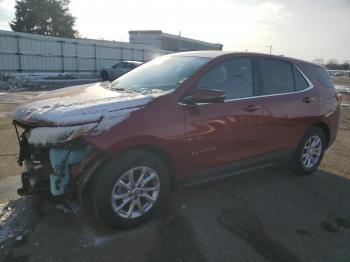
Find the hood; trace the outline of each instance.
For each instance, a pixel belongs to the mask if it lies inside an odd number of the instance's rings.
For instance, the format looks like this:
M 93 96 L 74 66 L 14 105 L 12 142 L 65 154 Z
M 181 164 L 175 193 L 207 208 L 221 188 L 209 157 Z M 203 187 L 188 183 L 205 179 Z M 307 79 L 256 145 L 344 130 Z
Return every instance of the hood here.
M 20 123 L 34 127 L 60 127 L 95 123 L 99 122 L 100 128 L 105 129 L 120 121 L 122 117 L 120 113 L 121 111 L 129 113 L 149 103 L 153 97 L 152 95 L 144 95 L 136 92 L 114 91 L 105 88 L 99 83 L 83 85 L 60 89 L 55 91 L 46 92 L 27 103 L 20 106 L 12 113 L 12 118 Z

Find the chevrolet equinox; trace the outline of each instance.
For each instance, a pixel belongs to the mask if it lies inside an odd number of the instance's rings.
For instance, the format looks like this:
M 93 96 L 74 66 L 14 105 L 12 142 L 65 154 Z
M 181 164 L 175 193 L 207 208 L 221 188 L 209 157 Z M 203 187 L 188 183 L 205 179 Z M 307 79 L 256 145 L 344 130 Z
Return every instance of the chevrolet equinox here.
M 33 100 L 17 108 L 12 115 L 20 146 L 19 163 L 23 168 L 22 177 L 22 187 L 17 191 L 21 195 L 41 193 L 62 203 L 74 213 L 87 207 L 102 221 L 114 227 L 124 228 L 137 225 L 145 221 L 166 201 L 169 190 L 178 184 L 187 185 L 219 178 L 281 163 L 282 159 L 287 161 L 297 174 L 310 174 L 318 168 L 325 151 L 335 140 L 338 128 L 341 95 L 337 93 L 326 70 L 319 65 L 290 58 L 252 53 L 229 53 L 218 51 L 199 51 L 172 54 L 159 57 L 136 68 L 111 83 L 99 83 L 71 87 L 44 93 Z

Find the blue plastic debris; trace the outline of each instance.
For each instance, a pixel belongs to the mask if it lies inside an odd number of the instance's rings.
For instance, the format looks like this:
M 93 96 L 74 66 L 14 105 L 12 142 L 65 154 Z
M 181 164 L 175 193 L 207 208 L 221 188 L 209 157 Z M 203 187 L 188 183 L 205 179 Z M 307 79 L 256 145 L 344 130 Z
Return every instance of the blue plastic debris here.
M 71 148 L 51 148 L 49 152 L 50 159 L 52 168 L 54 173 L 50 175 L 50 190 L 52 195 L 56 196 L 64 194 L 65 188 L 69 181 L 69 165 L 77 163 L 83 159 L 89 152 L 90 148 L 85 147 L 77 149 Z

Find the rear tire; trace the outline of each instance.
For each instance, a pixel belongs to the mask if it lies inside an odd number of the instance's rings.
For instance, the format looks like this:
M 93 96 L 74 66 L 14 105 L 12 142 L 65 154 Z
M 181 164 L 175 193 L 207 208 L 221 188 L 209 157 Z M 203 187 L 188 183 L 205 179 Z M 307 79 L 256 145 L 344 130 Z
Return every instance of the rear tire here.
M 101 72 L 101 77 L 103 81 L 109 81 L 109 76 L 108 72 L 104 71 Z
M 324 133 L 320 128 L 316 127 L 311 127 L 306 133 L 300 142 L 295 152 L 293 160 L 292 165 L 294 172 L 298 174 L 307 175 L 313 173 L 317 169 L 320 164 L 324 154 L 326 146 L 326 139 Z
M 101 221 L 115 228 L 128 228 L 136 226 L 143 223 L 152 217 L 155 211 L 161 207 L 166 201 L 169 190 L 169 173 L 167 168 L 158 156 L 143 150 L 134 150 L 123 154 L 116 159 L 111 161 L 104 166 L 100 168 L 100 172 L 95 174 L 90 187 L 89 201 L 94 215 Z

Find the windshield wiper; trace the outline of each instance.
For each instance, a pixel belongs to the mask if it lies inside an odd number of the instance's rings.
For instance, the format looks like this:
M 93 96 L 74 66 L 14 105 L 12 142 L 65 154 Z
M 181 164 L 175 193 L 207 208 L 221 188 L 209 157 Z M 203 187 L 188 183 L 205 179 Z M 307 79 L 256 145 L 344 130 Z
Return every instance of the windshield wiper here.
M 119 91 L 131 93 L 139 93 L 139 90 L 135 90 L 130 88 L 120 87 L 116 87 L 111 84 L 109 88 L 111 89 L 109 90 L 115 91 Z
M 117 87 L 115 88 L 111 87 L 112 90 L 117 91 L 125 91 L 126 89 L 121 87 Z

